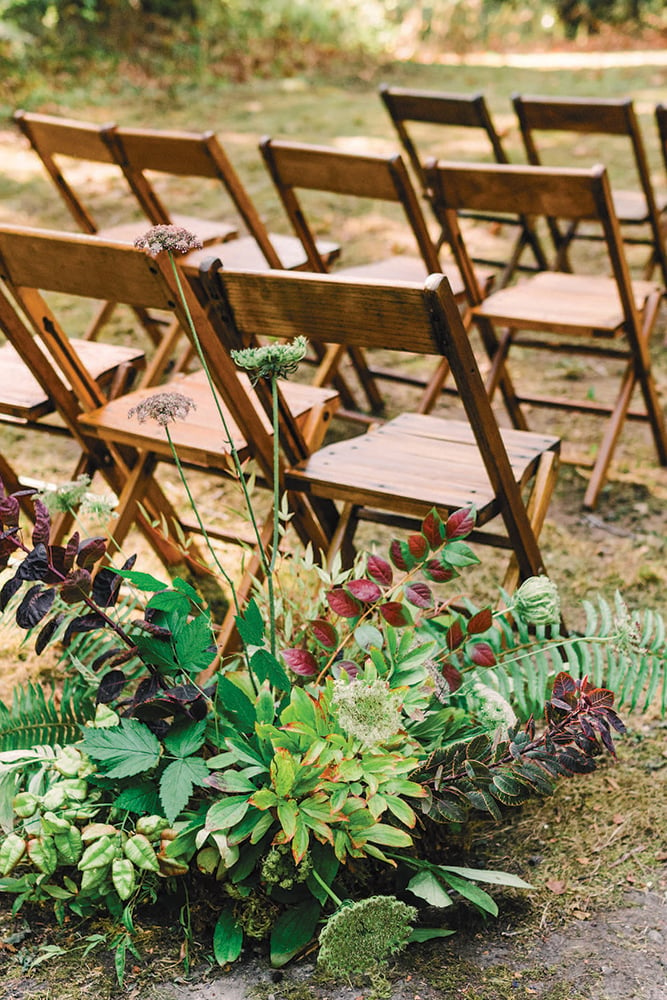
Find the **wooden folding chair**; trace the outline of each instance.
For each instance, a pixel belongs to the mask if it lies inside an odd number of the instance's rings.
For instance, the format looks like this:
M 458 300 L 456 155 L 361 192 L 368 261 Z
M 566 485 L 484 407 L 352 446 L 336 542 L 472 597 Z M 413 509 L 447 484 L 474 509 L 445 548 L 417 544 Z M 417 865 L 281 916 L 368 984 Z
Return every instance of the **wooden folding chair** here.
M 426 159 L 435 157 L 465 160 L 486 160 L 489 153 L 497 163 L 509 163 L 501 137 L 494 124 L 483 94 L 479 93 L 469 94 L 418 90 L 381 84 L 379 93 L 426 198 L 430 201 L 424 166 Z M 531 221 L 526 216 L 514 217 L 504 213 L 466 213 L 462 216 L 504 227 L 518 227 L 519 231 L 507 258 L 502 260 L 475 255 L 474 262 L 502 269 L 495 282 L 495 287 L 502 287 L 512 278 L 516 270 L 546 269 L 547 261 L 537 233 Z M 535 260 L 535 265 L 521 265 L 520 260 L 526 248 L 530 248 Z M 475 141 L 475 152 L 469 151 L 470 135 L 474 131 Z M 448 235 L 443 233 L 441 239 L 446 240 Z M 427 142 L 430 151 L 426 155 Z
M 184 329 L 189 325 L 175 285 L 171 266 L 164 256 L 155 260 L 127 245 L 110 243 L 91 237 L 0 226 L 0 273 L 15 303 L 6 294 L 0 297 L 0 325 L 14 349 L 32 372 L 85 456 L 87 471 L 99 471 L 119 498 L 118 515 L 110 530 L 119 544 L 135 519 L 166 564 L 182 563 L 186 557 L 195 566 L 199 553 L 192 547 L 186 552 L 155 529 L 153 522 L 165 523 L 176 535 L 179 518 L 153 475 L 157 461 L 168 454 L 165 430 L 157 425 L 129 423 L 128 409 L 156 390 L 147 387 L 107 401 L 84 362 L 84 352 L 103 345 L 70 342 L 41 294 L 46 291 L 103 299 L 113 291 L 116 301 L 171 313 Z M 185 460 L 208 470 L 229 471 L 229 448 L 211 410 L 211 392 L 200 371 L 169 386 L 193 399 L 201 415 L 188 423 L 174 425 L 173 437 L 186 451 Z M 252 404 L 253 397 L 239 379 L 230 359 L 217 378 L 222 398 L 230 413 L 232 430 L 241 453 L 255 456 L 263 476 L 271 476 L 272 444 L 264 417 Z M 333 391 L 295 385 L 293 399 L 295 432 L 318 444 L 337 400 Z M 296 509 L 295 523 L 302 536 L 320 547 L 328 540 L 304 503 Z M 209 322 L 186 282 L 183 289 L 190 298 L 190 311 L 199 331 L 204 333 Z M 19 303 L 40 338 L 41 349 L 15 304 Z M 299 436 L 300 447 L 306 454 L 307 446 Z
M 149 228 L 145 216 L 137 211 L 136 200 L 113 156 L 106 137 L 114 125 L 104 125 L 19 110 L 14 113 L 14 121 L 40 159 L 78 228 L 84 233 L 95 234 L 104 239 L 131 244 Z M 99 186 L 94 183 L 95 169 L 113 173 L 120 182 L 114 190 L 121 188 L 120 212 L 115 198 L 113 216 L 121 215 L 122 223 L 103 224 L 99 221 L 101 213 L 94 209 L 95 196 L 100 202 Z M 172 222 L 198 234 L 203 243 L 215 243 L 232 238 L 237 234 L 236 228 L 225 220 L 211 221 L 187 214 L 175 216 Z M 100 309 L 86 333 L 88 339 L 94 338 L 113 312 L 113 302 L 106 302 Z M 144 312 L 139 317 L 154 343 L 160 343 L 162 333 L 160 321 Z
M 629 246 L 646 246 L 651 248 L 641 277 L 650 279 L 656 267 L 660 268 L 661 282 L 667 286 L 667 255 L 664 243 L 665 225 L 667 221 L 667 196 L 655 194 L 649 165 L 633 101 L 628 99 L 555 98 L 515 94 L 512 98 L 528 160 L 533 165 L 554 165 L 558 162 L 572 166 L 575 160 L 586 159 L 586 166 L 604 162 L 613 178 L 622 163 L 626 171 L 636 176 L 636 187 L 628 188 L 627 175 L 618 185 L 612 181 L 612 195 L 615 214 L 620 224 L 624 242 Z M 570 268 L 569 251 L 573 240 L 604 240 L 599 231 L 582 231 L 577 220 L 564 218 L 560 221 L 552 217 L 547 219 L 554 246 L 558 253 L 560 268 Z M 558 152 L 553 153 L 554 139 L 559 139 Z
M 649 422 L 659 462 L 667 465 L 667 438 L 662 410 L 651 371 L 649 344 L 664 290 L 658 281 L 631 281 L 606 170 L 601 165 L 588 170 L 433 162 L 427 166 L 427 175 L 434 194 L 434 204 L 445 225 L 451 226 L 460 267 L 467 283 L 474 322 L 478 325 L 493 361 L 487 389 L 494 391 L 500 371 L 505 369 L 511 346 L 517 345 L 570 355 L 612 359 L 622 365 L 616 398 L 609 404 L 594 399 L 518 393 L 509 408 L 516 426 L 527 426 L 523 403 L 607 417 L 583 504 L 590 509 L 596 505 L 625 419 L 637 419 Z M 456 216 L 463 207 L 490 211 L 500 206 L 510 210 L 599 224 L 604 235 L 611 277 L 602 276 L 599 270 L 588 274 L 545 271 L 485 297 L 477 283 Z M 630 409 L 634 389 L 639 388 L 644 404 L 643 409 Z
M 347 197 L 400 206 L 408 252 L 395 253 L 364 264 L 336 268 L 336 273 L 353 277 L 423 281 L 429 273 L 446 273 L 458 304 L 466 308 L 465 288 L 456 265 L 439 253 L 430 233 L 405 164 L 400 155 L 357 154 L 320 146 L 264 138 L 259 146 L 292 225 L 308 253 L 309 269 L 325 274 L 330 268 L 317 249 L 315 233 L 304 207 L 303 192 L 324 192 Z M 439 365 L 431 378 L 425 380 L 391 369 L 368 368 L 362 350 L 355 346 L 349 350 L 370 405 L 376 410 L 381 408 L 382 400 L 374 381 L 374 375 L 425 387 L 418 411 L 429 412 L 435 403 L 447 373 L 446 361 Z M 318 374 L 319 384 L 327 383 L 343 353 L 339 349 L 327 353 Z
M 288 234 L 269 233 L 241 180 L 220 142 L 212 131 L 196 132 L 173 131 L 115 126 L 105 131 L 105 138 L 116 162 L 121 168 L 141 207 L 152 224 L 181 224 L 173 213 L 173 204 L 178 202 L 179 187 L 189 180 L 196 184 L 196 197 L 204 201 L 204 185 L 209 181 L 215 203 L 219 203 L 221 194 L 237 220 L 236 228 L 245 228 L 246 235 L 237 235 L 228 245 L 211 247 L 213 241 L 201 239 L 205 247 L 204 251 L 193 251 L 186 257 L 188 266 L 197 267 L 201 259 L 214 253 L 229 266 L 244 268 L 300 268 L 306 266 L 306 253 L 299 240 Z M 339 253 L 339 246 L 324 240 L 318 249 L 329 261 Z M 188 228 L 202 238 L 194 221 Z M 175 181 L 165 192 L 161 185 L 167 185 L 170 180 Z
M 363 519 L 412 529 L 434 506 L 443 513 L 466 507 L 474 508 L 478 522 L 474 540 L 512 550 L 512 562 L 505 581 L 510 588 L 516 580 L 545 571 L 537 540 L 555 480 L 559 441 L 556 437 L 512 430 L 501 431 L 492 412 L 458 307 L 446 277 L 432 274 L 424 284 L 285 272 L 247 273 L 217 269 L 217 263 L 201 279 L 212 308 L 218 311 L 221 337 L 226 329 L 229 349 L 251 342 L 258 332 L 270 331 L 275 336 L 289 339 L 300 334 L 321 343 L 446 355 L 468 419 L 451 420 L 407 412 L 354 438 L 327 445 L 305 456 L 286 471 L 285 484 L 291 492 L 304 494 L 311 502 L 342 503 L 331 540 L 330 553 L 342 549 L 349 560 L 356 524 Z

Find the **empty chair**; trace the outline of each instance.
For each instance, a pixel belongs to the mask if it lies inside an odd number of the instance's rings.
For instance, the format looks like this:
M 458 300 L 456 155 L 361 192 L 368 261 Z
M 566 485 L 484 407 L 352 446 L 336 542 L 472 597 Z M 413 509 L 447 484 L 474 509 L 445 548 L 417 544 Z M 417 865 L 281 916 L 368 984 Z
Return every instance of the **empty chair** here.
M 651 369 L 649 344 L 664 290 L 658 281 L 631 280 L 605 167 L 598 166 L 589 170 L 499 165 L 468 165 L 435 161 L 427 166 L 427 175 L 434 194 L 434 204 L 445 225 L 451 226 L 460 266 L 467 283 L 474 322 L 479 328 L 493 362 L 488 388 L 492 393 L 502 370 L 514 375 L 510 352 L 514 344 L 575 357 L 606 358 L 620 368 L 611 402 L 606 403 L 587 391 L 586 398 L 575 398 L 569 381 L 566 394 L 537 396 L 532 391 L 517 392 L 508 405 L 516 427 L 527 427 L 524 403 L 607 417 L 583 503 L 591 509 L 596 504 L 626 418 L 648 421 L 660 464 L 667 465 L 667 441 L 664 418 Z M 510 210 L 597 223 L 604 235 L 607 258 L 601 272 L 594 260 L 587 273 L 542 272 L 485 296 L 477 283 L 457 220 L 460 209 L 492 210 L 500 206 Z M 635 388 L 639 390 L 644 407 L 630 408 Z M 605 266 L 611 269 L 611 278 L 604 273 Z
M 321 343 L 446 355 L 465 411 L 465 419 L 453 420 L 407 412 L 358 436 L 316 449 L 286 469 L 285 482 L 291 492 L 305 495 L 311 502 L 336 502 L 339 513 L 329 552 L 342 549 L 349 560 L 356 526 L 361 519 L 412 529 L 434 507 L 445 514 L 461 508 L 473 508 L 478 522 L 473 539 L 509 550 L 512 558 L 506 584 L 543 571 L 543 561 L 537 540 L 555 480 L 559 440 L 553 436 L 499 429 L 488 400 L 455 298 L 444 275 L 432 275 L 423 283 L 351 278 L 347 276 L 279 272 L 245 273 L 219 269 L 216 264 L 200 280 L 214 310 L 221 317 L 220 340 L 227 333 L 226 347 L 235 348 L 252 341 L 261 330 L 286 339 L 301 335 Z M 207 353 L 222 349 L 219 341 L 203 347 Z
M 399 209 L 402 237 L 392 234 L 393 243 L 402 242 L 401 250 L 387 255 L 380 247 L 370 262 L 336 269 L 337 273 L 352 277 L 422 281 L 430 273 L 446 273 L 456 299 L 465 308 L 465 288 L 456 265 L 439 252 L 430 233 L 405 164 L 400 155 L 357 154 L 322 146 L 264 138 L 259 146 L 292 225 L 307 251 L 310 270 L 323 273 L 329 271 L 329 266 L 317 249 L 316 228 L 304 206 L 304 192 L 327 192 L 338 196 L 396 205 Z M 378 407 L 383 402 L 368 374 L 376 374 L 402 381 L 408 381 L 402 372 L 374 369 L 369 373 L 359 353 L 361 348 L 354 344 L 350 349 L 371 406 Z M 421 412 L 428 412 L 434 406 L 447 369 L 439 364 L 434 375 L 430 380 L 414 380 L 426 387 L 420 406 Z M 325 359 L 332 367 L 339 359 L 341 354 L 328 352 Z M 319 377 L 327 382 L 333 368 L 323 367 Z
M 622 229 L 623 239 L 628 246 L 647 246 L 649 251 L 641 277 L 650 278 L 657 266 L 663 285 L 667 285 L 667 258 L 664 242 L 664 227 L 667 221 L 667 197 L 655 195 L 649 163 L 632 99 L 551 98 L 516 94 L 512 98 L 528 160 L 533 165 L 574 165 L 576 160 L 586 160 L 585 166 L 603 162 L 610 172 L 614 210 Z M 599 231 L 582 231 L 578 221 L 566 215 L 560 222 L 554 218 L 548 218 L 553 243 L 558 253 L 559 266 L 570 266 L 568 252 L 574 239 L 600 240 Z M 621 162 L 626 176 L 616 182 Z M 629 187 L 627 179 L 628 170 L 634 178 Z M 553 140 L 560 140 L 555 154 Z
M 299 240 L 292 235 L 269 233 L 224 149 L 212 131 L 189 132 L 115 126 L 105 131 L 106 140 L 144 212 L 152 224 L 180 224 L 172 206 L 178 202 L 178 186 L 189 180 L 194 180 L 197 198 L 203 199 L 202 185 L 211 182 L 216 205 L 224 206 L 216 211 L 218 222 L 233 213 L 236 228 L 245 228 L 245 234 L 237 236 L 228 246 L 217 246 L 215 252 L 228 266 L 255 268 L 277 267 L 298 268 L 306 266 L 306 254 Z M 194 221 L 188 228 L 202 239 L 206 249 L 188 254 L 188 265 L 197 266 L 202 256 L 210 255 L 211 240 L 205 239 Z M 323 242 L 318 249 L 328 261 L 339 252 L 339 248 L 331 242 Z M 160 188 L 171 179 L 176 181 L 166 195 Z
M 427 159 L 434 157 L 465 160 L 485 160 L 490 156 L 498 163 L 509 162 L 501 137 L 494 124 L 482 93 L 469 94 L 419 90 L 382 84 L 379 93 L 426 198 L 429 194 L 424 165 Z M 519 263 L 525 249 L 530 247 L 535 263 L 527 268 L 533 270 L 547 268 L 547 261 L 534 226 L 525 216 L 513 217 L 503 213 L 466 213 L 464 215 L 501 226 L 520 227 L 506 260 L 475 256 L 476 262 L 501 267 L 501 273 L 495 282 L 497 286 L 506 284 L 517 268 L 524 269 Z M 417 139 L 419 126 L 425 126 L 424 135 Z M 474 151 L 468 148 L 473 131 Z

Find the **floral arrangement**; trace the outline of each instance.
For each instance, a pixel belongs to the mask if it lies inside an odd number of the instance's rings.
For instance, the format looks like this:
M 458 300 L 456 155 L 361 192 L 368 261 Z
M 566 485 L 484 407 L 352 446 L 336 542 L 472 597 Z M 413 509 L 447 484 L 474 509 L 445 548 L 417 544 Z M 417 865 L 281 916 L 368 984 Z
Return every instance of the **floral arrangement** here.
M 158 897 L 165 883 L 207 878 L 218 912 L 212 943 L 219 964 L 235 961 L 248 938 L 268 939 L 272 965 L 282 966 L 319 936 L 321 964 L 332 976 L 368 972 L 411 942 L 452 933 L 448 927 L 423 927 L 419 905 L 445 909 L 462 900 L 489 915 L 498 911 L 484 884 L 530 888 L 517 874 L 442 864 L 434 825 L 463 824 L 474 810 L 500 818 L 503 808 L 551 791 L 558 777 L 590 772 L 602 750 L 614 754 L 613 733 L 625 731 L 601 674 L 613 663 L 656 676 L 664 667 L 664 643 L 653 648 L 626 612 L 578 637 L 563 632 L 557 588 L 546 578 L 529 579 L 496 611 L 446 593 L 477 557 L 465 540 L 474 527 L 474 511 L 461 510 L 444 519 L 434 509 L 408 538 L 391 540 L 386 554 L 362 553 L 352 569 L 319 567 L 310 553 L 279 560 L 280 497 L 274 497 L 276 532 L 262 555 L 265 583 L 235 617 L 242 648 L 208 676 L 217 655 L 215 624 L 197 589 L 185 580 L 162 581 L 135 569 L 134 557 L 112 568 L 105 539 L 73 536 L 64 545 L 51 545 L 49 512 L 42 497 L 34 495 L 35 521 L 29 534 L 20 527 L 18 496 L 0 494 L 0 609 L 12 611 L 20 628 L 35 631 L 37 653 L 56 641 L 66 649 L 93 637 L 78 675 L 63 692 L 59 708 L 34 686 L 0 714 L 0 890 L 14 895 L 14 912 L 26 902 L 50 902 L 61 920 L 66 911 L 84 918 L 103 906 L 117 920 L 116 961 L 120 980 L 140 904 Z M 239 352 L 235 361 L 272 386 L 295 370 L 307 346 L 302 342 Z M 169 439 L 169 422 L 187 418 L 191 400 L 162 391 L 132 416 L 159 421 Z M 302 603 L 277 584 L 282 574 L 316 578 L 315 596 Z M 149 252 L 175 252 L 193 241 L 157 228 L 144 241 Z M 378 872 L 396 891 L 367 896 L 359 872 Z M 138 617 L 129 617 L 122 598 L 129 588 L 139 605 Z M 251 523 L 255 525 L 248 483 L 238 468 Z M 235 599 L 233 581 L 213 556 Z M 594 681 L 584 673 L 596 653 Z

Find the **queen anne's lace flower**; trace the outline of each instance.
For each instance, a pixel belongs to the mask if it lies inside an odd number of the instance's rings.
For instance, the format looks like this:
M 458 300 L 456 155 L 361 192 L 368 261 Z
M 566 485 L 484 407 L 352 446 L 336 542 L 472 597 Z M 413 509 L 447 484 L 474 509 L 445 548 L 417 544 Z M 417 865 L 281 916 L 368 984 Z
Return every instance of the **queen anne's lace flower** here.
M 202 242 L 198 237 L 184 228 L 173 225 L 157 225 L 150 229 L 143 236 L 136 239 L 134 244 L 137 248 L 145 250 L 149 256 L 155 257 L 164 252 L 168 252 L 180 254 L 185 254 L 194 249 L 202 249 Z
M 393 738 L 402 727 L 400 698 L 398 692 L 391 690 L 386 682 L 382 680 L 367 681 L 362 679 L 355 679 L 348 683 L 340 682 L 336 683 L 332 700 L 332 706 L 336 711 L 339 724 L 344 731 L 357 738 L 367 746 L 385 742 Z
M 299 336 L 294 339 L 292 343 L 286 344 L 275 343 L 256 348 L 249 348 L 242 350 L 232 351 L 232 358 L 238 366 L 248 371 L 252 381 L 256 382 L 262 379 L 284 379 L 296 371 L 307 350 L 307 341 L 305 337 Z
M 375 896 L 344 905 L 329 917 L 320 934 L 320 947 L 318 962 L 330 974 L 346 976 L 357 973 L 372 973 L 387 960 L 389 956 L 400 951 L 407 945 L 417 913 L 416 908 L 400 901 L 395 896 Z
M 161 392 L 146 398 L 128 411 L 128 418 L 136 418 L 141 424 L 149 420 L 154 420 L 163 427 L 169 423 L 187 418 L 191 410 L 196 409 L 196 405 L 192 399 L 177 392 Z

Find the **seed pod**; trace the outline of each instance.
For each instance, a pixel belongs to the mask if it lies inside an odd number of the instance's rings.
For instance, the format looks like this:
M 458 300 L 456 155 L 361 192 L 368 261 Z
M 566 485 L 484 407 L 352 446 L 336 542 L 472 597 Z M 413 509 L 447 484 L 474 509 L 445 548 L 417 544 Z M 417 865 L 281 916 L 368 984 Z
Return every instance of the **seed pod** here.
M 72 826 L 65 832 L 54 834 L 54 841 L 59 860 L 64 864 L 69 865 L 76 865 L 82 855 L 83 850 L 81 834 L 77 827 Z
M 187 863 L 181 861 L 175 858 L 171 858 L 161 853 L 157 857 L 160 874 L 165 877 L 183 876 L 189 871 L 189 867 Z
M 73 778 L 77 776 L 82 765 L 83 761 L 82 755 L 78 749 L 71 745 L 67 745 L 61 750 L 53 763 L 53 767 L 63 776 Z
M 87 825 L 82 831 L 82 840 L 84 844 L 88 844 L 104 836 L 112 836 L 118 833 L 117 828 L 110 824 L 98 823 L 93 823 Z
M 50 876 L 56 870 L 57 864 L 57 854 L 53 837 L 38 837 L 30 839 L 27 844 L 27 852 L 30 859 L 34 866 L 41 872 Z
M 68 779 L 60 782 L 60 786 L 64 789 L 69 802 L 84 802 L 88 794 L 88 784 L 86 780 L 82 778 Z
M 80 871 L 85 871 L 90 869 L 107 867 L 112 861 L 115 856 L 117 847 L 117 838 L 106 835 L 97 839 L 87 846 L 77 866 Z
M 137 834 L 145 835 L 150 840 L 157 839 L 158 835 L 169 827 L 169 821 L 165 818 L 155 815 L 141 817 L 137 820 L 135 828 Z
M 42 805 L 45 810 L 56 810 L 65 805 L 67 796 L 65 791 L 60 782 L 50 787 L 42 797 Z
M 113 884 L 121 900 L 126 901 L 133 893 L 136 883 L 136 871 L 132 861 L 127 858 L 115 858 L 112 864 L 112 878 Z
M 140 834 L 136 834 L 127 840 L 123 848 L 126 857 L 136 865 L 139 869 L 157 872 L 159 868 L 157 857 L 155 851 L 146 836 Z
M 56 833 L 62 833 L 68 831 L 71 825 L 69 820 L 56 814 L 52 811 L 46 811 L 41 818 L 41 826 L 42 830 L 45 835 L 52 835 Z
M 25 839 L 12 832 L 5 837 L 0 846 L 0 874 L 4 876 L 8 875 L 17 865 L 25 853 L 26 849 L 26 843 Z
M 83 871 L 81 881 L 81 894 L 87 894 L 93 889 L 100 889 L 107 880 L 109 875 L 109 866 L 90 869 Z
M 24 791 L 15 795 L 12 801 L 12 808 L 15 814 L 20 818 L 27 818 L 31 816 L 36 812 L 39 805 L 39 800 L 36 796 L 29 792 Z

